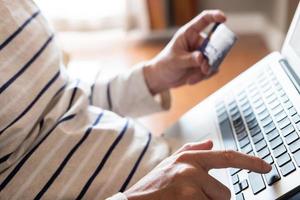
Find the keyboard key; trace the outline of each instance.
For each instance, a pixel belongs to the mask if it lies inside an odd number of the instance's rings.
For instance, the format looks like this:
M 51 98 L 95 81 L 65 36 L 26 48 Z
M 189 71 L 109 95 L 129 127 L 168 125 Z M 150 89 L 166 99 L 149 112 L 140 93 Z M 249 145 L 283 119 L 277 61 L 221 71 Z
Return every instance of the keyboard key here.
M 295 130 L 292 124 L 291 124 L 287 126 L 281 130 L 281 131 L 284 137 L 285 136 L 286 136 L 292 132 L 295 131 Z
M 247 180 L 243 180 L 242 182 L 235 184 L 234 183 L 234 188 L 235 194 L 238 194 L 242 191 L 248 188 L 248 184 Z
M 258 125 L 258 124 L 257 120 L 252 120 L 251 123 L 248 123 L 248 127 L 249 129 L 253 129 L 254 127 Z
M 264 158 L 262 159 L 265 161 L 269 164 L 273 164 L 274 162 L 273 157 L 270 155 L 269 155 Z
M 241 117 L 237 117 L 239 118 L 233 119 L 233 123 L 234 127 L 238 127 L 242 125 L 243 125 L 243 121 Z
M 244 197 L 243 193 L 240 193 L 236 195 L 236 200 L 245 200 Z
M 238 112 L 233 115 L 231 117 L 233 121 L 240 120 L 242 120 L 242 118 L 240 114 L 240 112 Z
M 279 128 L 282 129 L 289 125 L 290 123 L 291 125 L 291 123 L 288 117 L 285 118 L 278 122 Z
M 257 152 L 258 156 L 263 159 L 264 158 L 269 155 L 270 155 L 270 152 L 268 148 L 266 148 L 268 147 L 264 148 L 261 150 Z
M 245 127 L 243 124 L 242 126 L 235 128 L 235 130 L 237 134 L 241 133 L 245 131 Z
M 282 100 L 284 103 L 289 101 L 289 98 L 285 95 L 286 96 L 282 96 Z
M 253 104 L 255 108 L 259 108 L 260 106 L 264 105 L 264 104 L 263 100 L 259 97 L 256 101 L 253 102 Z
M 275 139 L 270 142 L 270 145 L 272 149 L 275 149 L 276 148 L 284 142 L 282 141 L 281 137 L 276 137 Z
M 278 94 L 282 97 L 286 95 L 286 94 L 283 89 L 279 89 L 281 90 L 278 90 Z
M 297 114 L 297 112 L 295 108 L 293 107 L 292 106 L 289 110 L 289 115 L 292 116 L 296 114 Z
M 269 116 L 261 120 L 261 123 L 263 127 L 264 127 L 269 124 L 273 121 L 271 117 Z
M 256 117 L 252 112 L 252 114 L 246 117 L 245 115 L 245 119 L 246 123 L 248 123 L 254 119 L 256 119 Z
M 265 118 L 270 115 L 269 114 L 268 110 L 265 110 L 265 111 L 261 113 L 258 115 L 260 120 Z
M 256 109 L 257 114 L 259 114 L 265 111 L 266 109 L 267 111 L 267 108 L 264 104 L 262 105 Z
M 264 132 L 267 134 L 272 131 L 276 128 L 274 123 L 273 122 L 264 127 Z
M 297 165 L 298 165 L 299 168 L 300 166 L 300 151 L 296 151 L 298 152 L 295 152 L 294 157 L 295 160 Z
M 235 175 L 231 176 L 232 180 L 232 183 L 235 184 L 239 182 L 239 178 L 238 174 L 233 174 Z
M 280 166 L 282 166 L 291 160 L 290 156 L 289 156 L 288 152 L 287 152 L 283 154 L 276 159 L 278 166 L 282 167 Z
M 242 191 L 239 184 L 237 184 L 233 185 L 233 187 L 236 195 L 237 194 L 238 194 Z
M 293 121 L 297 124 L 299 121 L 300 123 L 300 116 L 297 114 L 292 117 Z
M 240 147 L 241 148 L 245 147 L 246 145 L 250 143 L 249 137 L 247 137 L 243 138 L 243 139 L 239 141 Z
M 248 109 L 252 107 L 251 106 L 249 102 L 250 101 L 245 101 L 247 102 L 241 103 L 241 111 L 243 112 Z
M 261 174 L 256 173 L 254 172 L 250 172 L 249 174 L 248 172 L 249 183 L 251 186 L 251 187 L 253 194 L 257 194 L 258 193 L 266 188 L 264 181 Z
M 245 131 L 241 132 L 236 134 L 238 135 L 236 135 L 238 140 L 240 141 L 244 139 L 246 136 L 247 138 L 247 132 Z
M 259 151 L 268 145 L 266 144 L 265 140 L 262 140 L 260 141 L 259 142 L 255 144 L 255 147 L 256 151 Z
M 290 144 L 299 138 L 298 133 L 297 135 L 296 131 L 293 131 L 293 132 L 286 136 L 285 139 L 286 143 L 289 144 Z
M 285 144 L 281 144 L 281 145 L 274 149 L 273 151 L 274 157 L 278 158 L 276 157 L 278 157 L 287 151 L 284 145 Z
M 292 153 L 294 153 L 300 149 L 300 139 L 297 140 L 293 142 L 294 143 L 289 144 L 289 148 Z
M 237 150 L 237 148 L 233 134 L 233 133 L 229 119 L 228 119 L 226 120 L 225 120 L 219 124 L 224 144 L 224 145 L 226 149 Z
M 279 180 L 281 179 L 280 174 L 278 172 L 277 168 L 275 164 L 272 164 L 272 169 L 269 173 L 265 174 L 264 175 L 266 179 L 266 181 L 269 186 L 273 184 Z
M 274 99 L 271 103 L 270 101 L 270 105 L 269 103 L 271 109 L 273 110 L 274 108 L 280 105 L 280 101 L 276 99 Z
M 285 111 L 282 111 L 280 112 L 275 115 L 275 119 L 277 122 L 285 118 L 286 117 L 288 116 L 286 115 Z
M 284 110 L 282 106 L 280 105 L 276 107 L 272 110 L 274 114 L 275 115 L 276 115 L 283 111 Z
M 251 144 L 249 144 L 247 145 L 241 149 L 242 152 L 246 154 L 252 151 L 252 147 Z
M 290 100 L 286 102 L 285 101 L 284 105 L 286 109 L 288 109 L 292 107 L 293 107 L 293 105 L 291 101 Z
M 247 189 L 249 185 L 248 186 L 248 181 L 246 179 L 244 180 L 239 183 L 241 190 L 243 190 Z
M 231 176 L 232 176 L 237 173 L 241 171 L 241 169 L 237 168 L 230 168 L 230 170 L 229 171 Z
M 259 126 L 258 126 L 254 127 L 255 128 L 248 130 L 250 131 L 250 135 L 253 136 L 254 136 L 259 133 L 261 132 L 261 130 Z
M 238 107 L 237 104 L 238 103 L 234 100 L 228 103 L 228 109 L 231 110 L 232 110 Z
M 282 175 L 285 176 L 286 176 L 292 172 L 296 170 L 296 169 L 292 161 L 291 161 L 287 163 L 280 168 L 281 170 Z
M 221 123 L 229 118 L 228 117 L 228 116 L 226 112 L 224 113 L 219 116 L 218 117 L 219 123 Z
M 236 107 L 237 108 L 229 109 L 230 116 L 231 115 L 234 119 L 234 116 L 239 116 L 240 114 L 238 108 Z
M 255 117 L 254 117 L 252 118 L 250 119 L 252 120 L 247 120 L 246 118 L 246 124 L 249 126 L 254 123 L 257 123 L 257 121 Z
M 256 135 L 252 137 L 253 143 L 255 144 L 264 139 L 263 135 L 261 134 L 263 133 L 260 133 L 256 134 Z
M 274 139 L 279 136 L 279 131 L 278 133 L 277 129 L 274 129 L 274 130 L 267 134 L 267 137 L 269 142 L 273 140 Z
M 250 108 L 248 109 L 243 112 L 245 117 L 248 116 L 253 113 L 253 110 Z

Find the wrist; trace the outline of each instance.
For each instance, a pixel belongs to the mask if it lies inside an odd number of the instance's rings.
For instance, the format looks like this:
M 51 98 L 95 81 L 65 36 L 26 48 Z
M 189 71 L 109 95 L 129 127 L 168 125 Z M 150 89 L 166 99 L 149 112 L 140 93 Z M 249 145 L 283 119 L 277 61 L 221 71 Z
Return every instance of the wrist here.
M 143 70 L 144 78 L 149 90 L 152 95 L 155 95 L 164 91 L 168 89 L 169 88 L 165 88 L 163 83 L 162 83 L 160 79 L 159 70 L 157 66 L 152 62 L 147 62 L 144 67 Z

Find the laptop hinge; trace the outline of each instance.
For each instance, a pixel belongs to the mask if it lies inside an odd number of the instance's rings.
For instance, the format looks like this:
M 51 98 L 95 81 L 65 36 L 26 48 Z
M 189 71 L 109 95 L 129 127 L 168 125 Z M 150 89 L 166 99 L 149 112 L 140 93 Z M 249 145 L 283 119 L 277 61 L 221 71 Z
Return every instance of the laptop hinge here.
M 300 79 L 290 65 L 287 61 L 288 60 L 281 59 L 279 62 L 281 66 L 288 76 L 289 78 L 290 79 L 300 95 Z

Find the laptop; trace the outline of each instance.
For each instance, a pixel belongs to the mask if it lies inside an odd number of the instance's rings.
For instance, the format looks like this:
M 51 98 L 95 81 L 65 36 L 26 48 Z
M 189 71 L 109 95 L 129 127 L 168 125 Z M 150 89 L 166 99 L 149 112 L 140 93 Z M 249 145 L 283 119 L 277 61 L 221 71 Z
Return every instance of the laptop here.
M 282 48 L 280 52 L 273 52 L 264 58 L 185 114 L 175 124 L 165 131 L 164 135 L 170 142 L 173 152 L 185 143 L 199 141 L 210 138 L 214 141 L 214 149 L 231 149 L 260 157 L 272 165 L 272 172 L 263 175 L 245 170 L 230 168 L 231 169 L 214 170 L 210 172 L 214 177 L 231 189 L 233 199 L 299 199 L 300 187 L 300 67 L 300 4 L 299 4 Z

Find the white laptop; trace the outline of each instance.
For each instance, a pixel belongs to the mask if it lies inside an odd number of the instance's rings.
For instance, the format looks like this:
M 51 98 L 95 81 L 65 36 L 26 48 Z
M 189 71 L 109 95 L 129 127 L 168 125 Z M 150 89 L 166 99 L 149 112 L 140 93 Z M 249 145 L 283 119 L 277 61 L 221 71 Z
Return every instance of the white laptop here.
M 188 112 L 176 123 L 165 131 L 165 137 L 169 140 L 174 151 L 180 146 L 187 142 L 198 141 L 209 138 L 214 141 L 214 149 L 234 149 L 249 154 L 256 155 L 273 165 L 272 171 L 265 175 L 258 174 L 244 170 L 236 169 L 212 170 L 212 175 L 229 187 L 232 192 L 232 199 L 300 199 L 300 197 L 293 196 L 300 192 L 300 5 L 299 5 L 285 40 L 281 52 L 274 52 L 267 56 Z

